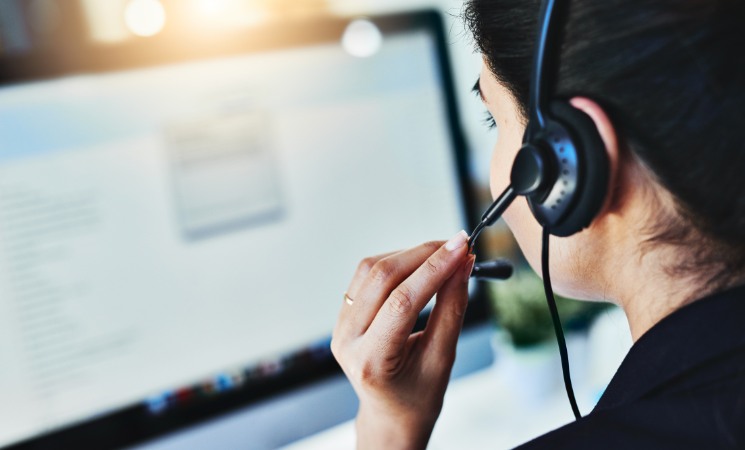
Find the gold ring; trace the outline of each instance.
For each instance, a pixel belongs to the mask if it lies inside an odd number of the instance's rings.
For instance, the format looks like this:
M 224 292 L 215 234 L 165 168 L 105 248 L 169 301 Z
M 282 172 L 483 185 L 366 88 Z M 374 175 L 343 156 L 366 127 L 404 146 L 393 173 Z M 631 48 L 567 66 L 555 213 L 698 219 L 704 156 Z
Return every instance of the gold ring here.
M 354 301 L 353 299 L 349 297 L 347 293 L 345 291 L 344 296 L 344 298 L 347 304 L 351 306 L 352 304 L 353 306 Z

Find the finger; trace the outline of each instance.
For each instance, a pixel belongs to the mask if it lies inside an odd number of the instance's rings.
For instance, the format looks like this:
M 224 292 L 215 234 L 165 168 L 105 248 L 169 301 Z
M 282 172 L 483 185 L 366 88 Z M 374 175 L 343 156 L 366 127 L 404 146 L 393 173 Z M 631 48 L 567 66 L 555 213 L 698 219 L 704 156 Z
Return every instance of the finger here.
M 359 263 L 351 282 L 346 292 L 351 299 L 356 299 L 356 294 L 359 290 L 363 282 L 376 263 L 383 259 L 401 252 L 401 250 L 390 252 L 365 258 Z
M 355 294 L 354 308 L 348 308 L 345 312 L 345 330 L 355 336 L 360 336 L 365 332 L 391 291 L 409 276 L 443 245 L 443 241 L 436 241 L 426 243 L 402 252 L 381 259 L 375 263 Z
M 343 299 L 343 302 L 334 332 L 335 335 L 339 326 L 346 323 L 348 317 L 351 312 L 349 306 L 346 301 L 347 296 L 355 302 L 357 297 L 356 294 L 359 290 L 359 288 L 362 283 L 376 263 L 382 259 L 399 253 L 401 251 L 395 251 L 365 258 L 358 264 L 357 268 Z
M 403 348 L 411 332 L 420 312 L 433 296 L 463 263 L 468 251 L 467 244 L 467 235 L 463 230 L 439 249 L 397 287 L 389 295 L 373 320 L 366 334 L 379 349 L 378 355 L 384 359 L 397 355 Z
M 436 295 L 436 302 L 428 321 L 423 338 L 425 346 L 433 350 L 432 354 L 447 358 L 451 364 L 454 360 L 456 347 L 468 302 L 468 283 L 475 259 L 475 255 L 470 255 L 464 263 L 443 285 Z M 441 361 L 435 361 L 435 364 L 441 364 Z

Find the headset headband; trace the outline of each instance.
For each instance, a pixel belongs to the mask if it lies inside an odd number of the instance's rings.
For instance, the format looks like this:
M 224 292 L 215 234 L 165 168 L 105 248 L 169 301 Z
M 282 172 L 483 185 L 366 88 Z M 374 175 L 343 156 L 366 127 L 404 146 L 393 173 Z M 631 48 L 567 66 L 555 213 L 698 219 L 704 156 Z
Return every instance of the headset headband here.
M 560 13 L 559 9 L 556 5 L 557 0 L 543 0 L 541 8 L 539 30 L 534 53 L 533 71 L 530 83 L 529 100 L 529 127 L 525 135 L 524 143 L 533 139 L 536 130 L 544 129 L 546 125 L 544 112 L 547 108 L 551 94 L 550 90 L 554 83 L 558 70 L 560 42 L 559 36 L 561 29 L 558 17 Z

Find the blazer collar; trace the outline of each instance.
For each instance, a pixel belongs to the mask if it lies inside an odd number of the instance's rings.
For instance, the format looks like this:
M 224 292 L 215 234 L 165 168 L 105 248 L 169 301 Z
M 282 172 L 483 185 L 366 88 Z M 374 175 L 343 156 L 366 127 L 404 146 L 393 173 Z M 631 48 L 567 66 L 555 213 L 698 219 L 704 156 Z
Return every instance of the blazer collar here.
M 700 299 L 683 307 L 664 318 L 647 332 L 633 345 L 595 408 L 595 411 L 617 407 L 640 399 L 646 394 L 681 374 L 729 352 L 745 347 L 745 285 Z

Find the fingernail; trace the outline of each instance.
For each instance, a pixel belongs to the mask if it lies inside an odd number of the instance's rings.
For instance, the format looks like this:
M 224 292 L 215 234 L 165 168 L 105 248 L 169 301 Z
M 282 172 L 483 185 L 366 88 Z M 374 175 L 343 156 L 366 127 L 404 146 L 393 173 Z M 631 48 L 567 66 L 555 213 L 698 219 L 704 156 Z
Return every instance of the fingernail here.
M 468 234 L 463 230 L 462 230 L 452 238 L 445 244 L 445 248 L 449 251 L 454 251 L 464 246 L 468 239 Z
M 463 281 L 467 284 L 469 282 L 472 271 L 475 263 L 475 259 L 476 259 L 475 255 L 471 255 L 473 256 L 470 256 L 468 262 L 465 264 Z

